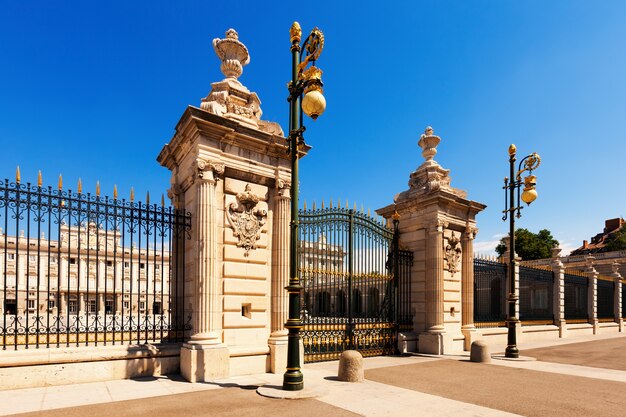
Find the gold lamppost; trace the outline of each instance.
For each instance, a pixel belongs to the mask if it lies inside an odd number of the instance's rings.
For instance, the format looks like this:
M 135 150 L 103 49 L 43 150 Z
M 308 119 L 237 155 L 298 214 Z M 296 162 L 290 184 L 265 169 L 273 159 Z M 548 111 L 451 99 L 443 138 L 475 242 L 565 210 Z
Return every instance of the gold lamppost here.
M 322 71 L 314 65 L 321 53 L 324 45 L 324 35 L 318 28 L 313 29 L 301 46 L 302 31 L 298 22 L 294 22 L 290 30 L 292 61 L 292 79 L 288 85 L 290 109 L 288 138 L 291 161 L 291 213 L 290 236 L 290 275 L 289 284 L 286 288 L 289 299 L 289 317 L 285 326 L 288 330 L 287 370 L 283 380 L 283 390 L 294 391 L 302 390 L 304 386 L 300 362 L 300 329 L 302 329 L 300 297 L 302 290 L 297 268 L 299 240 L 298 227 L 298 171 L 299 149 L 304 146 L 304 131 L 302 111 L 314 120 L 325 111 L 326 103 L 323 94 L 321 77 Z
M 516 327 L 519 320 L 516 313 L 516 305 L 520 297 L 516 296 L 515 283 L 515 217 L 520 218 L 522 206 L 520 200 L 529 205 L 537 198 L 536 183 L 536 176 L 532 175 L 532 171 L 540 165 L 541 159 L 537 153 L 533 153 L 525 157 L 520 161 L 517 173 L 515 173 L 516 149 L 515 145 L 511 144 L 508 150 L 509 155 L 510 173 L 510 179 L 505 177 L 504 181 L 505 199 L 505 207 L 503 221 L 509 220 L 509 240 L 510 244 L 509 251 L 509 266 L 508 270 L 509 278 L 509 293 L 507 298 L 508 308 L 508 313 L 506 322 L 508 330 L 507 345 L 505 352 L 505 357 L 510 358 L 518 358 L 519 354 L 516 338 Z M 521 174 L 527 171 L 528 175 L 522 181 Z M 523 191 L 520 196 L 520 189 L 523 183 L 524 187 Z M 507 188 L 509 192 L 508 201 L 506 194 Z M 515 199 L 516 195 L 517 190 L 517 200 Z

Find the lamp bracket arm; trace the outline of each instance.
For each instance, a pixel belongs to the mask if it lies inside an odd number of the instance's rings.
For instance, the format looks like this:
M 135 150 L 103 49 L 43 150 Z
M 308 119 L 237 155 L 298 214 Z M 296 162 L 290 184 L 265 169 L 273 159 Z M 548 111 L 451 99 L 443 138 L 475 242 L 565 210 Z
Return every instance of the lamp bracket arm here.
M 518 167 L 518 171 L 516 175 L 516 179 L 521 182 L 521 176 L 523 172 L 528 171 L 530 175 L 534 169 L 535 170 L 541 164 L 541 159 L 539 155 L 535 152 L 529 155 L 528 155 L 521 160 Z M 524 166 L 522 169 L 522 164 Z
M 305 57 L 298 66 L 298 75 L 299 79 L 309 62 L 315 62 L 320 56 L 324 46 L 324 36 L 319 28 L 315 27 L 308 36 L 303 43 L 302 48 L 303 51 L 306 51 L 306 55 Z

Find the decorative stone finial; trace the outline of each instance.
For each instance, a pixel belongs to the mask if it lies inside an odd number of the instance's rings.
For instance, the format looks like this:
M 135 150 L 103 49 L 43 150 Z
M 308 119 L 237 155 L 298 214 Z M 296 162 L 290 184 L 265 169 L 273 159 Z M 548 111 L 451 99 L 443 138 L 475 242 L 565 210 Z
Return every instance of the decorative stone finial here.
M 418 144 L 423 150 L 422 155 L 425 159 L 427 164 L 438 164 L 433 159 L 437 152 L 436 146 L 441 142 L 441 138 L 435 135 L 432 127 L 428 126 L 420 137 Z
M 220 69 L 227 78 L 237 79 L 243 73 L 243 66 L 247 65 L 250 61 L 250 55 L 245 45 L 238 40 L 238 33 L 232 28 L 226 31 L 226 38 L 222 39 L 216 38 L 213 41 L 214 50 L 222 62 Z
M 619 270 L 620 266 L 619 262 L 615 261 L 612 265 L 612 272 L 615 274 L 619 273 Z
M 200 108 L 212 114 L 236 121 L 248 127 L 260 130 L 275 135 L 283 136 L 283 131 L 278 123 L 262 120 L 261 102 L 256 93 L 249 91 L 237 78 L 243 73 L 243 67 L 250 62 L 250 56 L 245 45 L 239 41 L 237 32 L 233 29 L 229 29 L 224 39 L 217 38 L 212 41 L 216 53 L 222 62 L 221 69 L 226 78 L 219 82 L 211 83 L 212 87 L 208 96 L 202 99 Z

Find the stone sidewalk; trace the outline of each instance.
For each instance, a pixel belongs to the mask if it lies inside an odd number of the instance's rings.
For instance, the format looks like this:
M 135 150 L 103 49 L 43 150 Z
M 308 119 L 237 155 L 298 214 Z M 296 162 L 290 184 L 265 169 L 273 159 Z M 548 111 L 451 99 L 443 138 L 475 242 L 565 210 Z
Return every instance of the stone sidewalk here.
M 306 387 L 320 390 L 323 394 L 315 399 L 299 400 L 280 400 L 260 397 L 255 388 L 261 385 L 281 385 L 283 375 L 263 374 L 231 378 L 205 383 L 190 384 L 177 377 L 148 378 L 7 391 L 0 391 L 0 415 L 49 416 L 171 416 L 191 413 L 198 416 L 230 416 L 252 414 L 256 416 L 283 415 L 385 416 L 402 414 L 420 416 L 465 416 L 558 415 L 567 406 L 567 415 L 598 416 L 623 415 L 626 404 L 616 393 L 626 389 L 626 371 L 573 364 L 537 361 L 529 362 L 494 361 L 490 364 L 470 364 L 467 354 L 434 357 L 420 355 L 405 357 L 379 357 L 366 359 L 366 382 L 357 384 L 336 381 L 337 362 L 307 364 L 304 369 Z M 626 336 L 612 335 L 606 337 L 582 338 L 570 342 L 592 340 L 596 343 L 563 344 L 538 350 L 538 357 L 558 354 L 559 349 L 569 352 L 564 356 L 576 359 L 587 354 L 590 349 L 599 357 L 605 344 L 607 355 L 614 355 L 620 345 L 626 347 Z M 611 363 L 611 358 L 595 358 L 605 365 Z M 539 348 L 540 344 L 527 347 Z

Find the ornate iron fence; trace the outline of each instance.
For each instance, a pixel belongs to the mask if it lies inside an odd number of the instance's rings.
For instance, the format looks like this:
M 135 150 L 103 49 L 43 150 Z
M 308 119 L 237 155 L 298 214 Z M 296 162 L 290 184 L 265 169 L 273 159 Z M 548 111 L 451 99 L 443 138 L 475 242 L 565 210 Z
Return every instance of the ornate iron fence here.
M 500 327 L 505 325 L 506 315 L 507 265 L 496 261 L 474 258 L 474 322 L 476 327 Z
M 564 276 L 565 320 L 569 322 L 588 322 L 588 277 L 584 272 L 576 270 L 566 270 Z
M 529 324 L 536 323 L 553 323 L 554 318 L 553 305 L 553 298 L 554 276 L 553 272 L 548 269 L 542 269 L 519 266 L 519 310 L 520 320 Z
M 352 209 L 331 208 L 314 210 L 301 210 L 299 224 L 300 236 L 299 259 L 300 274 L 304 289 L 302 297 L 303 342 L 305 349 L 305 361 L 310 362 L 337 359 L 343 351 L 350 348 L 359 350 L 365 357 L 394 353 L 396 348 L 396 335 L 399 328 L 412 327 L 412 313 L 410 309 L 410 266 L 412 262 L 412 252 L 399 251 L 393 239 L 394 233 L 374 218 Z
M 610 321 L 614 320 L 615 315 L 614 310 L 614 296 L 615 284 L 613 279 L 606 277 L 598 277 L 597 284 L 597 316 L 599 320 L 605 320 Z
M 190 329 L 190 317 L 184 306 L 184 246 L 189 234 L 191 223 L 190 215 L 170 207 L 155 204 L 136 202 L 118 198 L 100 197 L 99 185 L 95 195 L 82 193 L 80 182 L 76 192 L 62 190 L 61 180 L 58 189 L 36 185 L 19 183 L 19 176 L 16 182 L 0 181 L 0 278 L 2 285 L 0 296 L 0 344 L 3 349 L 28 348 L 171 341 L 183 341 L 185 330 Z

